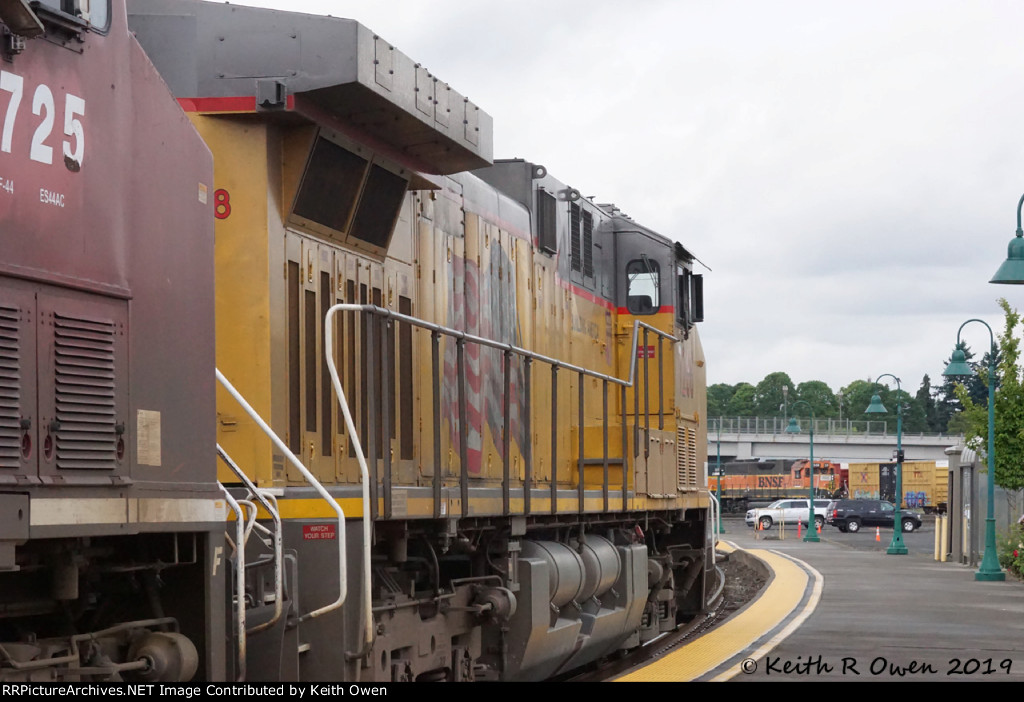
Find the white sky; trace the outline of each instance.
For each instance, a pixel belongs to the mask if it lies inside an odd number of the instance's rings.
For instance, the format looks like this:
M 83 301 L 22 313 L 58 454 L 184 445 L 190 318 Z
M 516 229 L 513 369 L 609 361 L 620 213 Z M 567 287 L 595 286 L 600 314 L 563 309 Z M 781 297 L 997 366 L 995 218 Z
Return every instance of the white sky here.
M 521 157 L 544 165 L 559 179 L 602 202 L 614 202 L 634 219 L 686 245 L 706 264 L 704 341 L 710 383 L 758 382 L 768 372 L 786 371 L 794 381 L 823 380 L 835 390 L 853 380 L 893 373 L 914 393 L 926 372 L 936 385 L 961 323 L 979 316 L 1001 331 L 998 296 L 1024 308 L 1024 287 L 988 285 L 1016 229 L 1016 207 L 1024 186 L 1024 3 L 1008 1 L 637 0 L 408 1 L 248 0 L 244 4 L 358 19 L 493 116 L 496 158 Z M 989 345 L 986 329 L 972 323 L 964 337 L 979 356 Z

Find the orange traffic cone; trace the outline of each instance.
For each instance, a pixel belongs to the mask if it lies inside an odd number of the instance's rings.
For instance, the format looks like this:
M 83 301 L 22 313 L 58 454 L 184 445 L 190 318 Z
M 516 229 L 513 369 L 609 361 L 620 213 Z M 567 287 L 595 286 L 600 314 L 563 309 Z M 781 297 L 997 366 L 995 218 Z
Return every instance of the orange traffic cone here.
M 816 525 L 817 527 L 816 531 L 819 536 L 821 533 L 821 525 L 820 523 Z
M 880 542 L 880 528 L 878 527 L 876 527 L 876 542 Z
M 800 522 L 798 522 L 798 535 L 797 533 L 798 538 L 801 536 L 802 532 L 802 523 Z

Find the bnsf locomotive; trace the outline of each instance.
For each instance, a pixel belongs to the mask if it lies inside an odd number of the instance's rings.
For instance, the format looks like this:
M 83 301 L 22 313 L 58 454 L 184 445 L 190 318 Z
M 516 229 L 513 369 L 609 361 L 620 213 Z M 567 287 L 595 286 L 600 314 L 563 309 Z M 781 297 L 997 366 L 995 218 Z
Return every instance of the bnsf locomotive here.
M 782 459 L 768 460 L 743 460 L 726 462 L 721 465 L 721 475 L 708 475 L 708 489 L 720 496 L 722 512 L 745 512 L 749 507 L 762 506 L 779 499 L 794 499 L 807 498 L 810 487 L 811 473 L 808 469 L 810 460 L 789 461 Z M 813 474 L 815 494 L 821 496 L 844 496 L 849 490 L 849 469 L 838 463 L 825 460 L 815 460 Z
M 704 358 L 695 325 L 703 319 L 702 279 L 688 250 L 557 180 L 538 163 L 492 159 L 490 116 L 358 22 L 187 0 L 65 1 L 61 4 L 0 3 L 8 34 L 0 98 L 5 127 L 0 177 L 13 173 L 13 193 L 0 190 L 0 233 L 8 253 L 0 267 L 4 491 L 0 678 L 188 680 L 538 680 L 651 640 L 703 611 L 721 584 L 713 564 L 706 475 Z M 39 129 L 50 162 L 34 159 Z

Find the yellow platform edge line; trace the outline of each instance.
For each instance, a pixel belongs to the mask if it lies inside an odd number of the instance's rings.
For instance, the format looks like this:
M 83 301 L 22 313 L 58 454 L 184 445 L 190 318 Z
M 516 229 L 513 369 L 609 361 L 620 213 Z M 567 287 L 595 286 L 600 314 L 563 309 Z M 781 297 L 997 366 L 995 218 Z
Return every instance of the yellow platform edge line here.
M 713 670 L 752 645 L 779 625 L 799 606 L 808 584 L 809 576 L 796 562 L 772 552 L 758 549 L 749 551 L 751 555 L 763 561 L 773 571 L 774 577 L 754 602 L 744 610 L 715 629 L 644 667 L 617 678 L 614 682 L 686 682 L 691 681 Z M 730 671 L 729 677 L 736 673 Z M 728 679 L 724 674 L 720 678 Z

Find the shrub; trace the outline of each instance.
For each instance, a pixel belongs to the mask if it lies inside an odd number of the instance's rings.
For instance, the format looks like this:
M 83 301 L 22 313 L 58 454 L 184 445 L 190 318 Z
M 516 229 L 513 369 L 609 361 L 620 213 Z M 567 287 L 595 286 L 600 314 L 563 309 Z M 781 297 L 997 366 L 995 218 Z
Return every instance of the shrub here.
M 1008 532 L 1000 534 L 997 539 L 997 552 L 1000 565 L 1009 572 L 1019 578 L 1024 577 L 1024 526 L 1018 524 L 1010 528 Z

